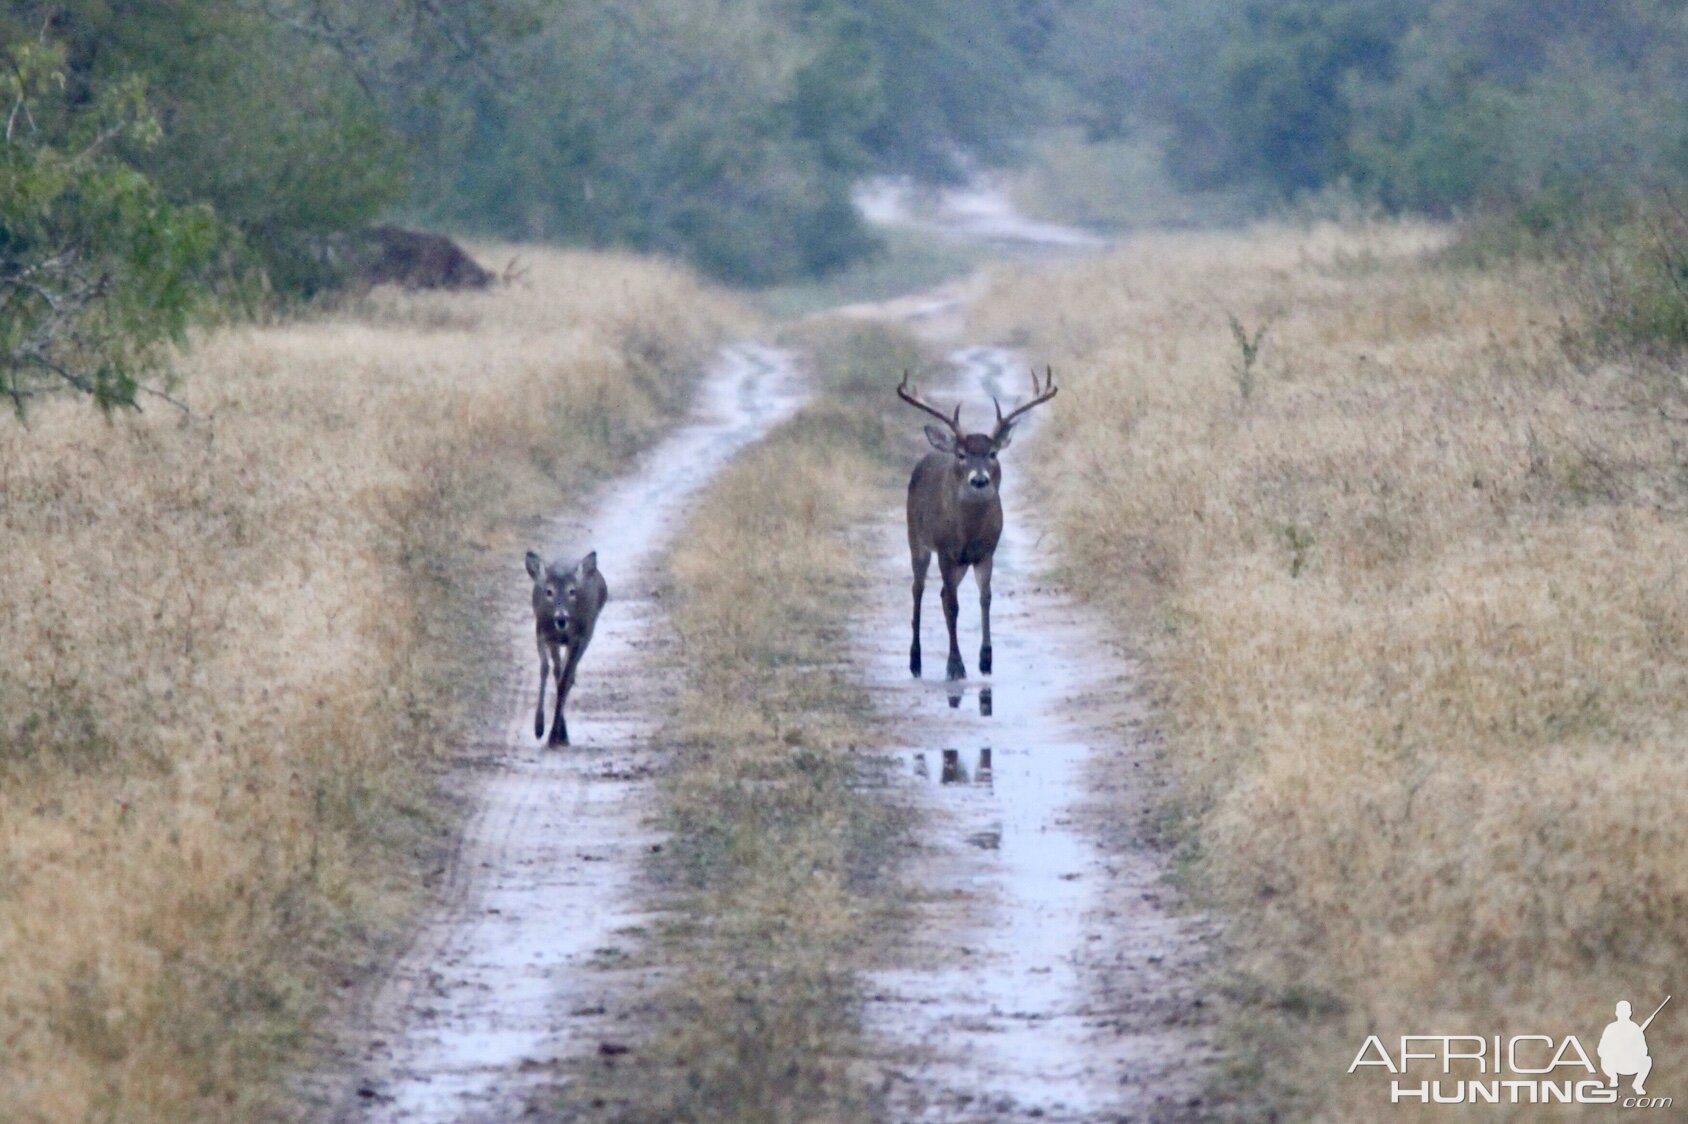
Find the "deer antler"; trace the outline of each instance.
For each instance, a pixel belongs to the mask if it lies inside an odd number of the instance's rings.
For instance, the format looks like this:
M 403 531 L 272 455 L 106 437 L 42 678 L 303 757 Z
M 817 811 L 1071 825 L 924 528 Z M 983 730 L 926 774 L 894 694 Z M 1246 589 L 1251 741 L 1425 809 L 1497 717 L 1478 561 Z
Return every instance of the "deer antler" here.
M 1031 372 L 1034 397 L 1013 410 L 1005 417 L 1002 412 L 999 401 L 993 395 L 993 404 L 996 410 L 997 422 L 995 430 L 992 436 L 993 441 L 1000 441 L 1017 418 L 1031 409 L 1052 399 L 1057 394 L 1058 390 L 1053 381 L 1052 368 L 1046 366 L 1046 376 L 1044 382 L 1040 384 L 1034 368 Z
M 898 396 L 907 403 L 943 421 L 958 440 L 964 436 L 959 427 L 959 416 L 962 405 L 958 402 L 952 415 L 947 415 L 919 397 L 918 393 L 909 387 L 909 373 L 906 368 L 903 379 L 897 390 Z

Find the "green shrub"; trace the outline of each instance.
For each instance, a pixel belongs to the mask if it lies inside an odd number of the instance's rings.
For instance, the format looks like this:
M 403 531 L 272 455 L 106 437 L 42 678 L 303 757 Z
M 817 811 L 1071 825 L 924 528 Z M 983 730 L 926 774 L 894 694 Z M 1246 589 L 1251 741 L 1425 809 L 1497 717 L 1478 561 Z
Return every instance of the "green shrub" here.
M 147 106 L 142 80 L 132 75 L 94 86 L 74 100 L 65 93 L 65 48 L 50 40 L 14 42 L 5 52 L 0 95 L 12 109 L 0 150 L 0 390 L 21 416 L 29 400 L 44 393 L 69 391 L 85 394 L 102 409 L 136 405 L 136 396 L 162 369 L 168 343 L 180 340 L 203 290 L 202 272 L 217 244 L 217 228 L 206 208 L 171 206 L 155 182 L 114 155 L 121 144 L 144 148 L 157 142 L 160 128 Z
M 1617 221 L 1590 224 L 1580 237 L 1581 248 L 1573 263 L 1573 278 L 1600 337 L 1606 341 L 1669 349 L 1688 348 L 1688 213 L 1668 198 L 1634 206 Z

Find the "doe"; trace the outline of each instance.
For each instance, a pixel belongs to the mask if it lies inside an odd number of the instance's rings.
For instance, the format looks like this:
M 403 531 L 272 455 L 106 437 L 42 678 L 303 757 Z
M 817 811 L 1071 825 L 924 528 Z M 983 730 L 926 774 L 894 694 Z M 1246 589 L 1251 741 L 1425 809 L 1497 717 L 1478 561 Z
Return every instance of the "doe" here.
M 609 597 L 606 581 L 598 570 L 595 550 L 572 566 L 556 563 L 546 564 L 536 552 L 526 553 L 526 569 L 533 581 L 532 597 L 540 667 L 539 698 L 535 714 L 535 738 L 544 736 L 544 705 L 547 673 L 554 671 L 557 695 L 548 746 L 569 745 L 563 707 L 574 683 L 577 667 L 591 639 L 599 613 Z M 560 656 L 561 648 L 567 648 L 566 659 Z

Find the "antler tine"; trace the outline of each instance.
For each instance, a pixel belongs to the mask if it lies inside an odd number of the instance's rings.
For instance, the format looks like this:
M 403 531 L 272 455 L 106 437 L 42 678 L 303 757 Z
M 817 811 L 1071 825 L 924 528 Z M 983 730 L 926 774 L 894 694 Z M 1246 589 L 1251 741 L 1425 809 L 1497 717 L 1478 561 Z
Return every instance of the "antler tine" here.
M 958 438 L 962 436 L 959 426 L 961 403 L 958 402 L 952 415 L 947 415 L 919 397 L 918 392 L 909 387 L 910 372 L 905 368 L 903 379 L 897 390 L 899 397 L 906 402 L 943 421 Z
M 997 422 L 995 438 L 1000 439 L 1009 426 L 1022 414 L 1039 405 L 1052 399 L 1059 392 L 1053 381 L 1052 367 L 1046 366 L 1046 379 L 1040 384 L 1034 368 L 1030 371 L 1034 393 L 1033 397 L 1004 416 L 994 395 L 992 404 L 996 404 Z

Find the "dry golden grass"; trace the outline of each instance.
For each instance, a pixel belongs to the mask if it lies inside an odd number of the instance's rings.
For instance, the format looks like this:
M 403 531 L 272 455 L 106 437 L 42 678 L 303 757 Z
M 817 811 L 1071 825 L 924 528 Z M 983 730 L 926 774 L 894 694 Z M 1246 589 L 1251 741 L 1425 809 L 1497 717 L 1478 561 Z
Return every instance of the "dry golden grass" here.
M 1649 1011 L 1680 979 L 1688 954 L 1688 520 L 1680 450 L 1688 430 L 1652 409 L 1672 373 L 1582 352 L 1575 314 L 1547 273 L 1451 271 L 1426 260 L 1443 231 L 1401 225 L 1137 237 L 1103 260 L 1000 279 L 977 312 L 980 332 L 1024 343 L 1064 374 L 1066 409 L 1053 411 L 1036 458 L 1072 584 L 1105 604 L 1152 655 L 1170 734 L 1168 756 L 1188 792 L 1193 877 L 1234 915 L 1240 1046 L 1255 1063 L 1231 1087 L 1263 1081 L 1290 1119 L 1441 1119 L 1447 1109 L 1388 1108 L 1386 1086 L 1344 1073 L 1366 1034 L 1578 1034 L 1590 1050 L 1619 997 Z M 1249 331 L 1269 323 L 1246 401 L 1228 312 Z M 1673 1018 L 1649 1031 L 1654 1058 L 1688 1058 L 1688 1019 Z M 1657 1092 L 1682 1094 L 1662 1060 Z
M 658 1122 L 713 1121 L 867 1121 L 875 1119 L 873 1094 L 850 1069 L 861 1050 L 856 971 L 886 930 L 888 879 L 880 876 L 899 836 L 894 814 L 859 786 L 855 747 L 865 741 L 869 707 L 847 664 L 849 615 L 870 575 L 847 544 L 846 532 L 891 505 L 899 477 L 884 413 L 861 407 L 863 395 L 883 396 L 884 372 L 919 362 L 912 344 L 872 326 L 814 330 L 824 395 L 726 469 L 690 517 L 670 561 L 674 625 L 682 640 L 683 687 L 673 724 L 674 770 L 662 784 L 663 817 L 671 835 L 658 869 L 673 893 L 671 921 L 655 954 L 673 971 L 650 1005 L 658 1020 L 652 1039 L 612 1064 L 597 1064 L 565 1090 L 562 1117 Z
M 507 547 L 515 524 L 565 506 L 568 492 L 642 445 L 678 413 L 695 370 L 739 312 L 677 271 L 613 256 L 523 251 L 532 268 L 522 285 L 469 296 L 377 293 L 340 313 L 294 323 L 216 331 L 182 360 L 189 420 L 160 405 L 109 424 L 79 402 L 41 405 L 25 427 L 0 426 L 0 651 L 0 1078 L 0 1118 L 16 1122 L 250 1120 L 285 1111 L 276 1075 L 297 1053 L 326 992 L 415 899 L 416 864 L 444 822 L 432 779 L 452 748 L 474 685 L 478 556 Z

